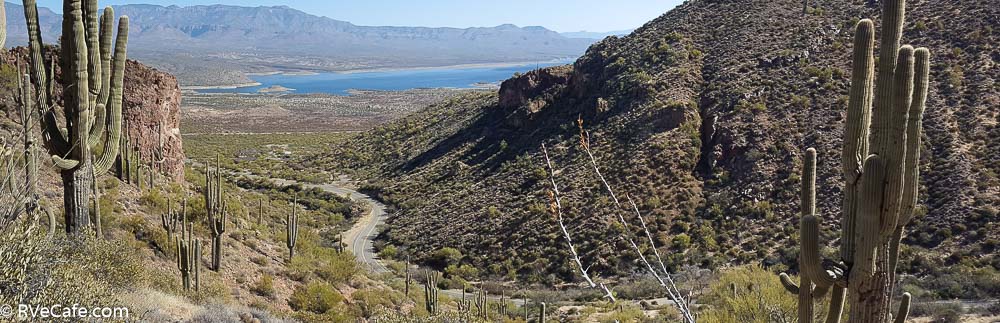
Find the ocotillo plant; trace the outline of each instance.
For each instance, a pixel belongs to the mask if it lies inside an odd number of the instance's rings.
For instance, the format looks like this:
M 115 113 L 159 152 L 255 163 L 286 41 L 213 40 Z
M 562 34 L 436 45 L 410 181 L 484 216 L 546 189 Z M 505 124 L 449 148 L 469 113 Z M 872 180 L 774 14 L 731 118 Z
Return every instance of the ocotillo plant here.
M 894 288 L 896 263 L 903 229 L 913 217 L 917 199 L 922 120 L 927 94 L 929 75 L 929 53 L 927 49 L 900 45 L 905 8 L 905 0 L 884 0 L 882 4 L 882 24 L 878 74 L 875 79 L 874 24 L 868 18 L 859 22 L 855 30 L 852 79 L 841 162 L 845 179 L 840 255 L 840 261 L 823 260 L 819 253 L 819 222 L 815 210 L 815 150 L 808 150 L 803 174 L 802 213 L 800 224 L 800 283 L 797 287 L 785 276 L 782 281 L 790 291 L 798 292 L 800 322 L 809 322 L 812 318 L 813 300 L 832 290 L 831 303 L 826 322 L 840 322 L 845 298 L 851 308 L 849 322 L 888 322 L 892 316 L 890 303 Z M 895 318 L 899 323 L 907 318 L 909 295 L 904 295 L 904 302 Z
M 297 194 L 293 199 L 292 208 L 291 212 L 288 214 L 286 222 L 286 245 L 289 249 L 289 263 L 293 259 L 295 247 L 297 240 L 299 230 L 298 227 L 298 216 L 296 211 L 298 207 L 297 202 Z
M 128 33 L 128 19 L 125 15 L 119 19 L 117 38 L 112 56 L 113 21 L 114 11 L 110 6 L 100 16 L 96 0 L 64 0 L 61 51 L 63 95 L 62 114 L 66 122 L 61 125 L 56 114 L 57 101 L 52 93 L 54 73 L 46 70 L 36 0 L 24 0 L 24 9 L 28 32 L 32 80 L 42 118 L 41 123 L 49 151 L 54 163 L 60 170 L 63 183 L 66 231 L 74 236 L 90 225 L 89 203 L 92 173 L 103 174 L 111 168 L 117 155 L 121 133 L 123 81 Z M 104 147 L 98 153 L 94 148 Z
M 438 289 L 437 285 L 438 279 L 436 272 L 429 271 L 425 271 L 426 282 L 425 283 L 425 308 L 429 314 L 433 315 L 437 314 L 438 309 Z

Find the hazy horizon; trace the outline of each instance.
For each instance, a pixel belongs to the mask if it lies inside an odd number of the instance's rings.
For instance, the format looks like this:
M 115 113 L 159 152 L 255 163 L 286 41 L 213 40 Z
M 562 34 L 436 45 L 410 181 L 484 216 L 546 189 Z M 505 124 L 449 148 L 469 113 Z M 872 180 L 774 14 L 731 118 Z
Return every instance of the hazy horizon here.
M 512 0 L 497 8 L 493 3 L 452 0 L 417 2 L 398 0 L 381 1 L 377 3 L 358 1 L 339 1 L 335 3 L 322 0 L 151 0 L 134 1 L 128 0 L 101 0 L 100 5 L 148 4 L 166 6 L 174 5 L 181 6 L 208 5 L 218 4 L 240 6 L 287 6 L 310 14 L 367 26 L 451 27 L 455 28 L 490 27 L 505 24 L 513 24 L 519 26 L 540 26 L 559 32 L 609 32 L 634 29 L 680 4 L 683 0 L 639 0 L 622 3 L 591 0 L 572 1 L 568 0 L 540 1 Z M 38 5 L 61 13 L 62 0 L 38 0 Z M 21 4 L 20 0 L 7 2 Z

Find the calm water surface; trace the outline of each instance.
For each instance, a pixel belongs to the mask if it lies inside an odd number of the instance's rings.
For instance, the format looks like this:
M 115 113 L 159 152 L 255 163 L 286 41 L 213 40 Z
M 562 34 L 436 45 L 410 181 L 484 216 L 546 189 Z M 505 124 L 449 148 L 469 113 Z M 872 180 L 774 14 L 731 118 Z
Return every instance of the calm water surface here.
M 473 88 L 478 84 L 499 82 L 511 77 L 517 72 L 523 73 L 537 68 L 568 64 L 573 61 L 560 61 L 526 65 L 497 67 L 457 68 L 443 68 L 347 73 L 322 73 L 314 75 L 258 75 L 249 77 L 262 85 L 232 89 L 210 89 L 197 91 L 203 93 L 258 93 L 259 90 L 273 86 L 281 86 L 294 89 L 293 93 L 324 93 L 340 95 L 349 95 L 348 90 L 354 89 L 369 90 L 403 90 L 419 88 Z

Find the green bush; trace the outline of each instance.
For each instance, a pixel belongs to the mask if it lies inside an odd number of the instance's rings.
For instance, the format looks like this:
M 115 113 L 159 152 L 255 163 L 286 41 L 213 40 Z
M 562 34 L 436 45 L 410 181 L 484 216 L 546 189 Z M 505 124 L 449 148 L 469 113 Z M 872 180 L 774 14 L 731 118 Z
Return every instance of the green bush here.
M 797 320 L 797 296 L 790 293 L 781 285 L 777 274 L 755 265 L 747 265 L 723 270 L 717 280 L 710 285 L 709 291 L 703 299 L 708 308 L 699 317 L 699 322 L 713 323 L 718 322 L 793 322 Z M 825 316 L 825 311 L 816 310 L 816 321 L 822 321 Z M 828 298 L 824 298 L 815 308 L 822 309 L 827 307 Z
M 273 283 L 273 276 L 268 274 L 264 274 L 250 290 L 258 295 L 263 296 L 270 298 L 273 298 L 275 294 Z
M 141 261 L 137 247 L 122 240 L 111 240 L 98 239 L 91 235 L 85 234 L 75 238 L 68 238 L 59 232 L 50 240 L 41 229 L 22 220 L 10 224 L 0 231 L 0 263 L 21 265 L 0 265 L 0 304 L 79 304 L 83 306 L 103 306 L 125 302 L 117 297 L 128 291 L 145 288 L 149 285 L 149 275 Z
M 337 307 L 343 303 L 344 297 L 337 292 L 329 283 L 315 281 L 307 284 L 298 286 L 294 291 L 288 301 L 289 306 L 294 310 L 299 311 L 308 311 L 317 314 L 324 314 Z

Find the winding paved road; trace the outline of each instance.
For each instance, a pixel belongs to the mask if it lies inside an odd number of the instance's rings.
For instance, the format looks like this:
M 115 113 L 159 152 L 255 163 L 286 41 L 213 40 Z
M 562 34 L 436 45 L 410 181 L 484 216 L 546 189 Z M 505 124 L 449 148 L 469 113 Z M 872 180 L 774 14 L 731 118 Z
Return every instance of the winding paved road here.
M 385 205 L 365 194 L 358 192 L 352 188 L 343 180 L 334 183 L 324 184 L 311 184 L 292 180 L 276 178 L 267 178 L 257 175 L 246 173 L 240 173 L 240 175 L 258 179 L 267 179 L 278 185 L 300 185 L 305 188 L 317 188 L 340 195 L 344 195 L 357 202 L 364 203 L 370 205 L 370 211 L 357 221 L 343 236 L 346 246 L 358 260 L 372 272 L 378 274 L 391 272 L 382 262 L 374 251 L 373 243 L 377 233 L 377 227 L 385 222 L 387 215 L 385 211 Z M 453 299 L 462 299 L 462 290 L 455 289 L 443 290 L 439 292 Z M 522 299 L 511 299 L 507 300 L 518 306 L 523 306 L 524 302 Z M 499 300 L 497 296 L 489 295 L 490 300 Z M 466 297 L 474 297 L 470 292 Z
M 318 188 L 328 192 L 346 196 L 357 202 L 369 205 L 370 211 L 359 219 L 351 229 L 345 232 L 343 237 L 347 248 L 355 255 L 358 260 L 376 274 L 389 272 L 388 268 L 383 264 L 374 251 L 373 242 L 377 234 L 376 228 L 386 220 L 385 205 L 364 194 L 358 192 L 344 184 L 337 183 L 333 184 L 312 184 L 283 179 L 271 178 L 273 182 L 279 185 L 290 185 L 297 184 L 307 188 Z

